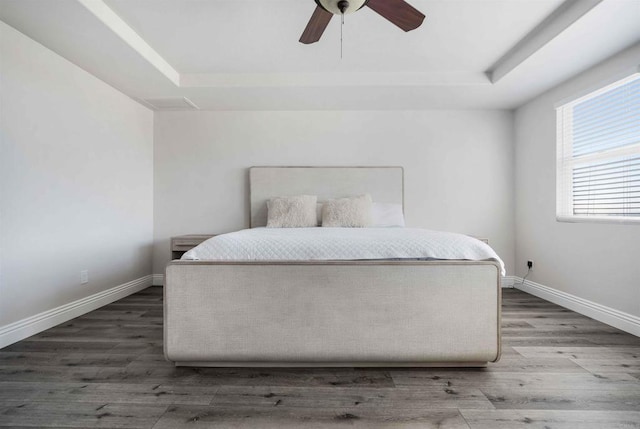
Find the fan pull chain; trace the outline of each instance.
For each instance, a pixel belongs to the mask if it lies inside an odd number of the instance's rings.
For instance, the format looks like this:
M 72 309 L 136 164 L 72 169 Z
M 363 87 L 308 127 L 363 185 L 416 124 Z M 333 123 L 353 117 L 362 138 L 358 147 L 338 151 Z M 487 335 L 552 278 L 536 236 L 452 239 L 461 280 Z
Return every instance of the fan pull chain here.
M 341 14 L 341 36 L 340 40 L 341 56 L 341 60 L 343 57 L 343 38 L 344 16 L 345 12 L 349 7 L 349 1 L 347 0 L 341 0 L 337 2 L 338 9 L 340 10 Z
M 344 13 L 342 13 L 341 16 L 341 40 L 340 38 L 341 43 L 340 48 L 341 46 L 341 60 L 343 57 L 343 36 L 344 18 Z

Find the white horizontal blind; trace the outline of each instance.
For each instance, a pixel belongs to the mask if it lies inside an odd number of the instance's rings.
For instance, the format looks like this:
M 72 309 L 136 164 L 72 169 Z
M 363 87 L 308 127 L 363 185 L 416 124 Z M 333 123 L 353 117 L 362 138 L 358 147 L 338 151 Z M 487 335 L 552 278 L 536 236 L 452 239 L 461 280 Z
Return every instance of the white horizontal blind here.
M 559 217 L 569 217 L 611 219 L 640 219 L 640 74 L 636 73 L 627 78 L 558 108 L 557 112 L 558 128 L 557 213 Z

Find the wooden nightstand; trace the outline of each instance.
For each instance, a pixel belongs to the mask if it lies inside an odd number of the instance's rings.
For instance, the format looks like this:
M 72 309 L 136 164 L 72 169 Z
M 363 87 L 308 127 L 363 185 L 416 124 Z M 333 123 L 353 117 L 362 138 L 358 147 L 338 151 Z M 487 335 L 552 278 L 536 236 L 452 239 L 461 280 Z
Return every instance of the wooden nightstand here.
M 470 235 L 470 237 L 476 238 L 476 239 L 481 241 L 485 243 L 485 244 L 489 244 L 489 242 L 488 238 L 484 238 L 473 236 Z
M 214 234 L 192 234 L 190 235 L 186 235 L 171 237 L 171 254 L 172 260 L 180 259 L 184 253 L 190 250 L 206 240 L 215 236 Z

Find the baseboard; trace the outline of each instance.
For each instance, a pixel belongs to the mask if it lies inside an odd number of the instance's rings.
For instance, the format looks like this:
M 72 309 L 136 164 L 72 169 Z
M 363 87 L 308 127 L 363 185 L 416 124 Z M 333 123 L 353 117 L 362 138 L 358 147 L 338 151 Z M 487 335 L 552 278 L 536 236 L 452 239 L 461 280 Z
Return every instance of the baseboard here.
M 551 302 L 619 329 L 640 337 L 640 317 L 635 316 L 582 298 L 576 296 L 529 280 L 523 280 L 522 278 L 514 277 L 515 281 L 514 287 Z
M 501 284 L 503 288 L 513 288 L 514 286 L 514 284 L 517 278 L 514 276 L 506 276 L 502 278 L 502 282 Z
M 91 311 L 146 288 L 152 285 L 152 275 L 148 275 L 143 277 L 58 307 L 35 315 L 1 327 L 0 328 L 0 349 L 21 340 Z
M 164 284 L 164 274 L 154 274 L 152 275 L 153 279 L 153 283 L 152 281 L 153 286 L 163 286 Z

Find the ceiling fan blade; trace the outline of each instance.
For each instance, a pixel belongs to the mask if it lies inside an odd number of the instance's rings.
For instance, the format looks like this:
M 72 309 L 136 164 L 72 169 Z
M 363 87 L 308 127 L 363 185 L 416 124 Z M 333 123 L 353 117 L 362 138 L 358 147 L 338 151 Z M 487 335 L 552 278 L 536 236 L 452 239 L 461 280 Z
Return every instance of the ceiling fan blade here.
M 332 13 L 328 12 L 321 7 L 317 6 L 302 35 L 299 41 L 305 44 L 309 44 L 317 42 L 322 35 L 333 15 Z
M 365 4 L 380 15 L 405 31 L 410 31 L 420 26 L 426 16 L 403 0 L 370 0 Z

